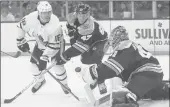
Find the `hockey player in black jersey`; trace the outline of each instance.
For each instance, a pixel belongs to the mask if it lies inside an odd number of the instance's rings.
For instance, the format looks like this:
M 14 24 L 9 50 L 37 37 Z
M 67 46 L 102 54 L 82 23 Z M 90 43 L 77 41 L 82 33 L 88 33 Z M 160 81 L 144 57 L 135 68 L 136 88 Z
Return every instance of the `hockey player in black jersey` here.
M 56 59 L 61 61 L 64 63 L 68 61 L 72 58 L 76 56 L 81 55 L 81 62 L 84 64 L 100 64 L 102 59 L 104 55 L 104 53 L 103 49 L 104 45 L 107 40 L 107 33 L 98 22 L 96 22 L 92 16 L 90 14 L 91 10 L 89 5 L 80 3 L 75 9 L 75 12 L 69 14 L 67 18 L 67 24 L 68 34 L 70 37 L 70 39 L 71 47 L 66 50 L 63 54 L 62 59 Z M 103 84 L 99 84 L 104 86 L 103 81 L 99 82 Z M 103 93 L 102 91 L 101 93 Z
M 97 23 L 91 15 L 90 17 L 90 6 L 86 4 L 79 4 L 76 8 L 74 13 L 70 13 L 68 16 L 67 24 L 68 32 L 69 32 L 68 35 L 69 35 L 71 39 L 70 38 L 71 47 L 64 52 L 63 55 L 63 59 L 66 63 L 70 58 L 80 55 L 82 56 L 82 60 L 81 60 L 83 64 L 92 64 L 97 63 L 95 64 L 100 64 L 104 54 L 103 50 L 99 50 L 104 48 L 100 48 L 103 46 L 107 39 L 107 33 L 98 22 Z M 100 46 L 102 46 L 101 47 L 97 47 Z M 100 44 L 102 45 L 97 45 Z
M 128 38 L 128 34 L 123 26 L 119 26 L 112 30 L 109 41 L 113 48 L 113 54 L 109 56 L 109 58 L 98 66 L 94 65 L 90 66 L 88 70 L 84 72 L 83 79 L 88 83 L 94 84 L 94 82 L 99 81 L 103 81 L 107 79 L 110 79 L 114 77 L 120 77 L 122 80 L 127 82 L 127 84 L 126 85 L 122 85 L 120 89 L 112 94 L 114 98 L 112 103 L 112 107 L 137 107 L 139 106 L 137 102 L 138 100 L 143 98 L 160 99 L 169 99 L 169 85 L 164 83 L 163 84 L 162 78 L 163 80 L 163 72 L 160 65 L 158 61 L 151 53 L 146 50 L 139 44 L 133 42 Z

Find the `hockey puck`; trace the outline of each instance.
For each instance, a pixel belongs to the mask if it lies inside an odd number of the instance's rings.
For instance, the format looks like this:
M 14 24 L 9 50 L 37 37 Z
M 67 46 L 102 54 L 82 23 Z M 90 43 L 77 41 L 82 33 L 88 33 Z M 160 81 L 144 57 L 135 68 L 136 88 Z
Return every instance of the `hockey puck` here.
M 76 72 L 80 72 L 81 70 L 81 68 L 80 67 L 76 67 L 75 70 Z

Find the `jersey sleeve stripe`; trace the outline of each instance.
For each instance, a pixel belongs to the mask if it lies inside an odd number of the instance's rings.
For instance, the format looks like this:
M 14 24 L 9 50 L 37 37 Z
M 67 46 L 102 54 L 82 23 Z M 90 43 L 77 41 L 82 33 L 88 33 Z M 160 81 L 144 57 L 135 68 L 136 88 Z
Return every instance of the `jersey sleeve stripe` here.
M 159 73 L 162 73 L 162 69 L 160 65 L 152 64 L 153 63 L 148 63 L 136 69 L 135 72 L 140 72 L 147 71 L 151 71 Z
M 111 69 L 116 72 L 117 76 L 118 75 L 122 72 L 117 66 L 116 68 L 116 65 L 109 61 L 104 61 L 106 62 L 102 63 Z
M 73 44 L 73 47 L 77 49 L 83 53 L 84 53 L 84 52 L 89 50 L 89 46 L 86 45 L 80 42 L 75 41 L 77 42 Z
M 87 50 L 85 50 L 79 46 L 75 44 L 72 45 L 72 46 L 81 52 L 83 53 Z
M 154 64 L 150 63 L 148 63 L 136 69 L 130 76 L 128 80 L 129 82 L 132 77 L 132 75 L 133 75 L 140 72 L 149 72 L 149 71 L 153 72 L 162 73 L 163 72 L 161 66 L 159 65 Z
M 79 41 L 76 41 L 76 44 L 77 42 L 80 46 L 81 45 L 87 49 L 89 49 L 89 45 L 87 45 Z
M 114 64 L 121 69 L 122 72 L 124 69 L 118 62 L 113 59 L 107 59 Z

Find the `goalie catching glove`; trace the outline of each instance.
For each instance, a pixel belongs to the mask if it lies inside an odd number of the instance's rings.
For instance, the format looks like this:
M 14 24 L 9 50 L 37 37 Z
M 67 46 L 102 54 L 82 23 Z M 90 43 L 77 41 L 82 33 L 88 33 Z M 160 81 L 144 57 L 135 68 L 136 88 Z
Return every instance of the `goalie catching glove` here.
M 29 44 L 27 42 L 25 38 L 20 38 L 22 39 L 17 39 L 17 47 L 23 52 L 28 52 L 26 51 L 30 50 Z

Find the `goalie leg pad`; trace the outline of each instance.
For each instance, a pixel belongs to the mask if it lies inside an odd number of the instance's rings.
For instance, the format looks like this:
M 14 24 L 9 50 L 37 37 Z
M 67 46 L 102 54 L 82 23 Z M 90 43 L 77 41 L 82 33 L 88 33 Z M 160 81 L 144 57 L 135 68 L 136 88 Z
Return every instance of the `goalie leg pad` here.
M 80 73 L 80 74 L 82 77 L 82 78 L 84 81 L 85 82 L 90 85 L 95 85 L 97 81 L 98 74 L 96 70 L 97 65 L 96 64 L 91 66 L 90 65 L 90 69 L 88 66 L 82 67 L 82 69 Z

